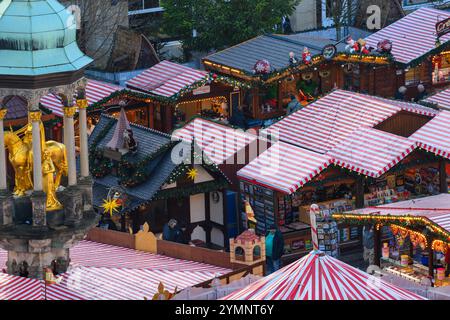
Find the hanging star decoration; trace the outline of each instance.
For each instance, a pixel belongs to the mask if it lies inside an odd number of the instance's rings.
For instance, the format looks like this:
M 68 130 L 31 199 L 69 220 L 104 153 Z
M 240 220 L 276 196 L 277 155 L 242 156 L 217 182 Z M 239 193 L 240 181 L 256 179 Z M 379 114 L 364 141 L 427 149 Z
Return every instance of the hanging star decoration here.
M 118 208 L 121 206 L 117 199 L 105 199 L 107 200 L 103 200 L 103 203 L 101 207 L 103 208 L 104 212 L 105 213 L 109 213 L 112 217 L 114 213 L 119 212 Z
M 191 168 L 193 169 L 190 169 L 187 173 L 188 178 L 192 180 L 193 181 L 194 181 L 198 174 L 198 172 L 195 168 Z

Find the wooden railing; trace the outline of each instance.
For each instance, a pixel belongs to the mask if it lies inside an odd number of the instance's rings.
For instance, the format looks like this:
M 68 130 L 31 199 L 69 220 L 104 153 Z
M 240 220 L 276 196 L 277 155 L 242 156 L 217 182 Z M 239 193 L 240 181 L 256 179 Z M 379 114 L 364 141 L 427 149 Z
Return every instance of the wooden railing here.
M 230 254 L 227 252 L 214 250 L 182 244 L 156 239 L 152 233 L 146 233 L 134 235 L 127 233 L 97 228 L 93 228 L 88 234 L 86 240 L 132 249 L 145 251 L 174 258 L 208 264 L 237 271 L 252 268 L 238 263 L 231 263 L 230 258 Z M 156 246 L 151 246 L 152 239 L 156 242 Z M 142 240 L 141 236 L 147 237 Z
M 196 285 L 193 287 L 206 288 L 211 287 L 211 283 L 217 279 L 220 280 L 222 285 L 225 285 L 241 279 L 251 274 L 258 276 L 265 276 L 265 262 L 260 262 L 250 266 L 246 266 L 214 279 L 203 282 Z

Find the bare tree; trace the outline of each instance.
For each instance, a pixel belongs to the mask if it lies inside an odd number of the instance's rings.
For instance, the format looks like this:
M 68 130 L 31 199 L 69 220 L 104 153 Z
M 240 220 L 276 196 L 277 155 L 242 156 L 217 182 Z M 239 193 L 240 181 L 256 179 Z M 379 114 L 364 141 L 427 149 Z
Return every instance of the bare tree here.
M 83 51 L 94 59 L 94 67 L 101 69 L 105 69 L 112 49 L 114 37 L 119 26 L 123 26 L 128 27 L 128 0 L 107 1 L 101 0 L 63 0 L 62 3 L 71 11 L 76 15 L 80 14 L 80 23 L 78 33 L 78 44 Z
M 333 21 L 333 24 L 336 30 L 336 38 L 338 41 L 342 39 L 342 32 L 344 28 L 349 26 L 353 24 L 353 20 L 357 12 L 360 5 L 360 0 L 326 0 L 326 11 L 330 14 Z

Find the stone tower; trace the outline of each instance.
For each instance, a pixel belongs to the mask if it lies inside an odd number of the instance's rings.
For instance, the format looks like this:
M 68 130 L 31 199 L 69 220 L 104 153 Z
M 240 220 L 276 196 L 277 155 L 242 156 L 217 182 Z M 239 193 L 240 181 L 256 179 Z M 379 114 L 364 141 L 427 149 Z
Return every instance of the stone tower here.
M 76 22 L 65 8 L 55 0 L 11 0 L 3 1 L 0 11 L 0 213 L 0 246 L 8 251 L 7 273 L 35 278 L 43 278 L 43 267 L 52 267 L 59 272 L 65 272 L 70 262 L 69 250 L 76 242 L 84 238 L 89 229 L 96 225 L 98 218 L 92 208 L 92 182 L 89 172 L 85 88 L 84 69 L 93 61 L 79 50 L 76 41 Z M 41 115 L 39 104 L 41 98 L 50 93 L 59 96 L 62 102 L 61 107 L 64 112 L 64 142 L 66 153 L 68 184 L 56 193 L 64 208 L 47 213 L 42 170 L 44 142 L 40 133 Z M 32 140 L 32 190 L 24 196 L 14 196 L 8 188 L 6 169 L 5 134 L 3 120 L 8 111 L 3 102 L 12 96 L 19 96 L 27 101 Z M 74 117 L 79 111 L 80 133 L 80 171 L 78 175 L 76 163 Z

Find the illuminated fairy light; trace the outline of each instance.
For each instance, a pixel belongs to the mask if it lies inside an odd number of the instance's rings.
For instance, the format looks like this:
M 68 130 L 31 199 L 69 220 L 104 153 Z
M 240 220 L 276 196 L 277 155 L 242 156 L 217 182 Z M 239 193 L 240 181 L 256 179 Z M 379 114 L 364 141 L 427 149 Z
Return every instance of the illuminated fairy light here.
M 422 224 L 427 226 L 431 228 L 433 232 L 445 237 L 450 240 L 449 232 L 438 226 L 437 226 L 427 219 L 422 217 L 404 216 L 393 216 L 389 215 L 385 216 L 379 215 L 365 215 L 343 214 L 333 214 L 333 218 L 337 220 L 342 219 L 348 219 L 357 221 L 370 220 L 377 221 L 381 223 L 385 221 L 404 221 L 410 223 Z

